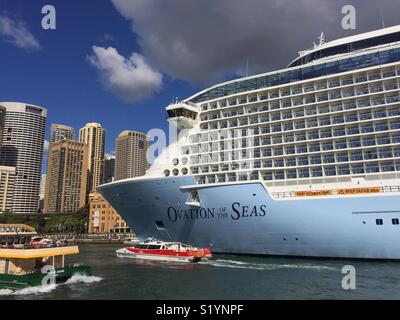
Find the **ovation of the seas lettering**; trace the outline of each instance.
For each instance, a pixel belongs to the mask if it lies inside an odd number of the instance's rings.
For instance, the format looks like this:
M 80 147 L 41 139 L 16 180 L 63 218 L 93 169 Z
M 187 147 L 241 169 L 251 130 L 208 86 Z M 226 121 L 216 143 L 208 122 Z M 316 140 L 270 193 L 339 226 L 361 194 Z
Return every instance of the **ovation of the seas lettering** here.
M 242 205 L 238 202 L 232 203 L 230 214 L 225 207 L 219 208 L 201 208 L 179 209 L 173 207 L 169 207 L 167 211 L 168 218 L 171 222 L 175 222 L 179 220 L 212 219 L 221 219 L 230 218 L 233 220 L 238 220 L 242 218 L 263 217 L 266 215 L 266 205 L 255 205 L 251 206 L 247 205 Z

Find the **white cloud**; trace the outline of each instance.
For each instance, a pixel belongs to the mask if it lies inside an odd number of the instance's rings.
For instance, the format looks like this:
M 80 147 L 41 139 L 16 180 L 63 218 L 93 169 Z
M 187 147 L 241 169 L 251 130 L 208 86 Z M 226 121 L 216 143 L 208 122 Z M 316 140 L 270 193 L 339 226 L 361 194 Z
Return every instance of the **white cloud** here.
M 0 14 L 0 37 L 16 46 L 16 47 L 24 49 L 33 49 L 37 50 L 42 48 L 38 41 L 34 36 L 27 28 L 24 22 L 20 20 L 13 19 L 8 16 L 4 13 Z
M 131 27 L 141 48 L 141 52 L 152 65 L 165 74 L 192 82 L 212 82 L 237 74 L 244 74 L 248 58 L 250 74 L 270 71 L 287 66 L 296 57 L 298 51 L 312 47 L 313 41 L 317 41 L 321 31 L 325 31 L 327 40 L 380 28 L 380 7 L 384 11 L 386 25 L 398 24 L 399 0 L 384 0 L 376 1 L 354 0 L 347 1 L 317 0 L 210 0 L 193 1 L 184 0 L 111 0 L 118 12 L 131 23 Z M 354 4 L 357 10 L 357 30 L 342 30 L 341 25 L 341 7 L 346 4 Z
M 149 97 L 161 88 L 162 82 L 162 74 L 150 67 L 146 62 L 143 56 L 137 53 L 133 53 L 130 58 L 126 58 L 119 54 L 115 48 L 111 47 L 106 48 L 93 46 L 93 53 L 89 57 L 89 61 L 99 72 L 104 85 L 121 99 L 128 102 L 135 102 Z

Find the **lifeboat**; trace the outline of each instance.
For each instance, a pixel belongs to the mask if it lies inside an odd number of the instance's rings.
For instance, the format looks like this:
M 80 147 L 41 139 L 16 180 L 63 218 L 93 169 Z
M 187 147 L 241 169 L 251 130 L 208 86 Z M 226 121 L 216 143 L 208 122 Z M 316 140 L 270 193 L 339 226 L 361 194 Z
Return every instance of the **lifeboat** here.
M 132 258 L 149 260 L 153 260 L 177 262 L 197 262 L 209 259 L 212 255 L 211 249 L 206 248 L 202 249 L 184 244 L 180 242 L 165 242 L 152 239 L 133 245 L 135 246 L 120 249 L 116 251 L 117 256 L 123 258 Z

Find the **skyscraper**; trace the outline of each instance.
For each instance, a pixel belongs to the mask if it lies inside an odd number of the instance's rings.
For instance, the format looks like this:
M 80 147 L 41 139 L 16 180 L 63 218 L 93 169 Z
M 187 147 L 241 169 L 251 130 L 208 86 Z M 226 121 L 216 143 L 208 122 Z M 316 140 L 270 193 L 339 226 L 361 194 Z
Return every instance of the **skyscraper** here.
M 0 105 L 6 108 L 3 142 L 1 152 L 0 161 L 1 165 L 16 167 L 16 171 L 12 209 L 11 211 L 16 214 L 34 214 L 38 212 L 42 161 L 43 157 L 43 149 L 45 130 L 45 126 L 47 114 L 47 110 L 41 107 L 22 103 L 10 102 L 5 102 Z
M 4 129 L 6 113 L 6 108 L 2 106 L 0 106 L 0 149 L 3 141 Z
M 57 141 L 64 140 L 75 140 L 75 132 L 74 128 L 65 125 L 59 124 L 52 124 L 51 126 L 50 143 L 53 143 Z
M 115 155 L 106 155 L 104 161 L 103 179 L 103 183 L 106 183 L 111 182 L 114 180 L 115 164 Z
M 75 212 L 85 205 L 87 181 L 87 148 L 86 144 L 69 140 L 62 140 L 52 143 L 48 156 L 49 160 L 48 163 L 45 193 L 44 213 L 56 213 Z
M 12 201 L 14 189 L 15 177 L 16 171 L 15 167 L 5 166 L 0 166 L 0 212 L 11 211 L 12 207 Z M 6 108 L 0 105 L 0 152 L 3 140 L 4 129 L 6 112 Z
M 87 193 L 96 191 L 97 186 L 101 184 L 102 182 L 104 160 L 105 140 L 105 130 L 100 124 L 96 123 L 89 123 L 79 130 L 79 141 L 87 144 L 88 148 L 88 153 L 87 155 L 88 159 L 87 163 L 88 177 L 88 182 Z
M 12 208 L 12 203 L 14 190 L 15 178 L 16 171 L 15 167 L 4 166 L 0 166 L 0 213 L 7 212 L 5 211 L 11 212 Z
M 128 130 L 121 133 L 116 140 L 116 153 L 115 176 L 115 180 L 120 180 L 144 175 L 148 168 L 148 164 L 146 156 L 148 147 L 148 139 L 145 133 L 134 131 L 128 131 Z

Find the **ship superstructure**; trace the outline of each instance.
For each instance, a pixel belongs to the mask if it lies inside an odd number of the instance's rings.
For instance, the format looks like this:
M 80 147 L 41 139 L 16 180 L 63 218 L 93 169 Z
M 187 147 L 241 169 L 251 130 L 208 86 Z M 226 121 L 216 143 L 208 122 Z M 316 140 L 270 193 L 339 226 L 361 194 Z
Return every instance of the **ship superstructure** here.
M 400 258 L 400 89 L 400 25 L 324 43 L 323 39 L 312 49 L 304 51 L 285 69 L 235 80 L 213 86 L 183 101 L 167 106 L 169 121 L 178 128 L 178 137 L 155 162 L 144 177 L 120 181 L 101 186 L 100 190 L 139 235 L 148 236 L 156 235 L 166 240 L 181 241 L 200 246 L 214 246 L 214 252 L 229 252 L 288 255 L 375 258 Z M 238 238 L 244 242 L 237 246 Z

